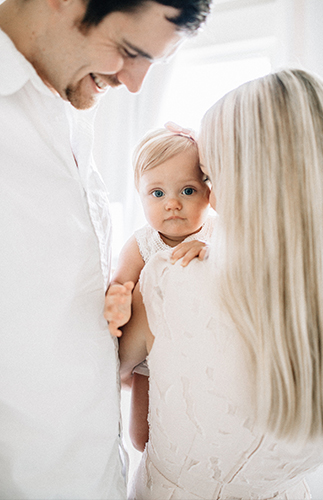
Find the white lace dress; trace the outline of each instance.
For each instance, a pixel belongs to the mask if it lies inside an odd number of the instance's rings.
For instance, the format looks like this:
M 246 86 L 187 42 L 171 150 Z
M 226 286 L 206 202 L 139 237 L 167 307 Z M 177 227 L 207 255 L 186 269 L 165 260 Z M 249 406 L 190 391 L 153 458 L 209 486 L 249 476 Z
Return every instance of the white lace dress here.
M 146 265 L 150 258 L 156 253 L 161 250 L 166 250 L 170 251 L 173 249 L 163 241 L 158 232 L 149 225 L 147 224 L 136 231 L 135 234 L 140 253 Z M 189 236 L 184 240 L 186 242 L 195 240 L 199 240 L 207 242 L 210 242 L 215 223 L 217 217 L 213 215 L 209 215 L 207 218 L 200 231 Z
M 169 252 L 173 249 L 164 242 L 157 231 L 147 224 L 134 232 L 140 253 L 146 265 L 154 254 L 162 250 L 168 250 Z M 201 240 L 210 243 L 217 216 L 213 215 L 209 215 L 207 218 L 200 231 L 189 236 L 184 240 L 186 242 L 196 240 Z M 142 375 L 149 376 L 149 370 L 147 360 L 145 360 L 134 368 L 133 373 L 137 373 Z
M 262 500 L 266 499 L 293 500 L 310 499 L 310 494 L 303 477 L 323 462 L 323 449 L 322 442 L 309 445 L 300 449 L 262 434 L 254 423 L 254 411 L 253 396 L 255 388 L 248 352 L 240 336 L 230 323 L 215 307 L 215 287 L 211 259 L 201 262 L 196 259 L 183 269 L 178 262 L 171 266 L 168 252 L 158 252 L 143 269 L 141 287 L 151 330 L 156 338 L 148 359 L 150 371 L 150 408 L 149 413 L 150 437 L 138 468 L 134 475 L 129 496 L 130 500 L 188 500 L 195 499 L 212 500 Z

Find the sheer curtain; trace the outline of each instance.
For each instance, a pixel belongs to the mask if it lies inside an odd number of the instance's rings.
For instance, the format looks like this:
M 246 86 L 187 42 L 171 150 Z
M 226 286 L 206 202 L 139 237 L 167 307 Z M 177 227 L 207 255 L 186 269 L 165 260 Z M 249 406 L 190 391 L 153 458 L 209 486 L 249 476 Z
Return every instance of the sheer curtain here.
M 323 4 L 322 0 L 276 0 L 277 7 L 276 11 L 277 23 L 277 37 L 279 41 L 279 45 L 276 54 L 276 63 L 278 66 L 287 64 L 301 66 L 318 74 L 323 78 L 323 58 L 322 54 L 323 38 L 323 31 L 322 27 L 323 15 Z
M 125 88 L 112 89 L 102 98 L 98 108 L 96 119 L 95 128 L 94 158 L 106 184 L 108 191 L 116 226 L 114 230 L 116 250 L 133 232 L 134 228 L 138 227 L 144 223 L 143 215 L 133 181 L 132 156 L 134 147 L 147 131 L 158 126 L 162 126 L 159 120 L 163 98 L 163 93 L 172 71 L 172 61 L 168 64 L 158 64 L 151 69 L 139 94 L 132 94 Z

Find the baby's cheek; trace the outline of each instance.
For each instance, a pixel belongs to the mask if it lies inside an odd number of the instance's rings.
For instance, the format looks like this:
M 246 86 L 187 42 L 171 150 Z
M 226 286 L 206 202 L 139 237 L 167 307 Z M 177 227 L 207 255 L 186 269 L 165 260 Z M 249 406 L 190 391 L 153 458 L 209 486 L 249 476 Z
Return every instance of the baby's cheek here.
M 209 201 L 210 204 L 213 209 L 216 210 L 216 200 L 215 195 L 213 189 L 212 189 L 210 194 Z

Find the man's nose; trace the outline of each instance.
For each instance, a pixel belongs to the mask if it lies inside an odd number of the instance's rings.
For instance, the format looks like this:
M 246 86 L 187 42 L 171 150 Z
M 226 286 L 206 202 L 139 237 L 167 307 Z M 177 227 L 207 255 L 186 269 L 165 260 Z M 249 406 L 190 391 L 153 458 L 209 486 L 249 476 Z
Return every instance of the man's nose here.
M 152 63 L 151 61 L 142 57 L 138 56 L 138 59 L 131 60 L 131 59 L 126 62 L 121 70 L 116 75 L 119 81 L 127 87 L 130 92 L 135 93 L 139 91 L 141 87 L 145 77 Z

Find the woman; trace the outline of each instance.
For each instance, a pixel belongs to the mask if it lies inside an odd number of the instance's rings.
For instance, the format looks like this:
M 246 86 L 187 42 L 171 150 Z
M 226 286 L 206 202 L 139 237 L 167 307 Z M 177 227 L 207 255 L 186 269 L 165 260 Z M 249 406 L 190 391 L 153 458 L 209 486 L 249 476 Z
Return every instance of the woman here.
M 323 462 L 323 229 L 323 84 L 317 77 L 300 70 L 285 70 L 245 84 L 228 94 L 211 108 L 203 119 L 199 141 L 202 169 L 211 179 L 220 221 L 215 230 L 209 259 L 202 262 L 195 260 L 186 268 L 170 264 L 168 253 L 158 253 L 146 266 L 141 279 L 141 288 L 152 337 L 145 325 L 145 313 L 136 291 L 133 319 L 125 328 L 120 347 L 121 373 L 124 382 L 130 379 L 132 366 L 149 352 L 150 382 L 150 437 L 132 485 L 130 499 L 282 499 L 297 500 L 311 498 L 303 476 Z

